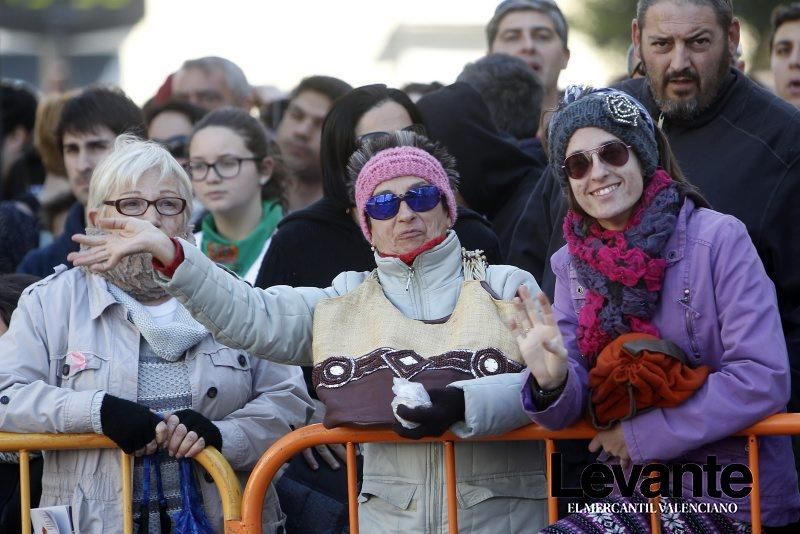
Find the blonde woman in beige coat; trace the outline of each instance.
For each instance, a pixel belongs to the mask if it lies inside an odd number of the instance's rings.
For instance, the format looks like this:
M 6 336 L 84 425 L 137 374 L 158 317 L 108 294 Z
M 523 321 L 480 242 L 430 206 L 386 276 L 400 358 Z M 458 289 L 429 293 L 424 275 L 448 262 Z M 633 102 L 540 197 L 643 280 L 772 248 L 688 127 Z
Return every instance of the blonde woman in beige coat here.
M 192 457 L 209 444 L 218 447 L 244 483 L 248 472 L 268 446 L 295 426 L 303 425 L 313 409 L 298 369 L 251 357 L 247 352 L 221 345 L 169 295 L 153 282 L 150 257 L 131 256 L 115 268 L 99 275 L 80 268 L 59 267 L 56 273 L 27 289 L 11 319 L 8 332 L 0 338 L 0 430 L 14 432 L 104 433 L 129 453 L 160 453 L 167 510 L 173 518 L 181 507 L 176 458 Z M 184 170 L 158 145 L 120 137 L 113 152 L 96 170 L 91 184 L 88 208 L 90 230 L 98 217 L 121 216 L 147 222 L 163 236 L 190 236 L 191 187 Z M 45 452 L 41 506 L 71 505 L 74 521 L 80 532 L 98 533 L 120 531 L 122 523 L 120 455 L 113 450 Z M 196 483 L 202 493 L 204 509 L 212 525 L 222 530 L 221 504 L 214 484 L 196 469 Z M 274 490 L 270 489 L 264 511 L 264 531 L 275 532 L 282 528 L 283 518 Z M 134 461 L 134 497 L 141 493 L 142 462 Z M 158 505 L 150 502 L 150 530 L 158 527 Z M 156 496 L 155 476 L 151 476 L 151 495 Z

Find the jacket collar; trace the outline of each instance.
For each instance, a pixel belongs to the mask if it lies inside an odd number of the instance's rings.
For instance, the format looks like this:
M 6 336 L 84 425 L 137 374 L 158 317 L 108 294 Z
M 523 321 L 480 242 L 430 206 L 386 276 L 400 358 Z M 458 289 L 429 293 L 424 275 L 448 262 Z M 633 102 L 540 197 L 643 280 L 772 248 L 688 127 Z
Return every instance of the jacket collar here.
M 107 283 L 105 279 L 98 275 L 88 273 L 84 272 L 88 289 L 90 315 L 93 320 L 98 318 L 108 307 L 118 303 L 107 289 Z
M 413 272 L 414 283 L 424 280 L 424 287 L 429 290 L 442 286 L 461 274 L 462 266 L 460 242 L 454 230 L 449 230 L 447 236 L 444 241 L 435 247 L 419 255 L 410 267 L 401 260 L 394 257 L 382 257 L 376 253 L 375 258 L 379 280 L 385 291 L 391 293 L 405 291 Z
M 678 215 L 678 219 L 674 229 L 664 248 L 664 258 L 669 266 L 681 260 L 684 256 L 686 247 L 688 220 L 689 216 L 695 209 L 695 204 L 690 198 L 686 198 L 682 207 Z

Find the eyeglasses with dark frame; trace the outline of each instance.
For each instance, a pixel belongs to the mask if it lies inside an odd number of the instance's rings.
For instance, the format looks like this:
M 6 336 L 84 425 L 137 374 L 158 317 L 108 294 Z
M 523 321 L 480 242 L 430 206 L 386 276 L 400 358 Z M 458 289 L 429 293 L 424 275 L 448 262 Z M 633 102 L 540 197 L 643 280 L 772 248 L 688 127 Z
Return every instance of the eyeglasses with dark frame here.
M 213 168 L 219 178 L 224 179 L 234 178 L 240 173 L 242 161 L 251 161 L 256 162 L 262 159 L 257 157 L 247 157 L 225 156 L 212 163 L 208 163 L 200 161 L 191 161 L 186 165 L 186 169 L 192 181 L 202 181 L 206 179 L 210 169 Z
M 369 141 L 374 141 L 391 135 L 391 132 L 381 131 L 377 131 L 371 132 L 356 137 L 356 145 L 361 145 Z M 406 131 L 415 133 L 423 136 L 427 136 L 427 132 L 423 124 L 415 123 L 397 131 Z
M 187 203 L 185 199 L 178 197 L 165 197 L 157 199 L 153 201 L 142 198 L 134 197 L 130 197 L 114 200 L 108 200 L 103 202 L 104 205 L 114 206 L 120 214 L 128 216 L 138 216 L 143 215 L 153 204 L 158 213 L 164 216 L 174 216 L 180 214 L 185 210 Z
M 564 164 L 562 167 L 569 178 L 577 180 L 583 179 L 587 176 L 593 165 L 592 154 L 597 153 L 600 160 L 607 164 L 617 167 L 623 167 L 628 161 L 631 147 L 621 141 L 615 140 L 603 144 L 596 148 L 572 154 L 564 160 Z
M 425 185 L 416 187 L 410 189 L 404 193 L 399 195 L 392 193 L 383 193 L 373 196 L 366 202 L 365 210 L 372 219 L 381 220 L 387 220 L 396 216 L 399 211 L 401 202 L 405 201 L 409 208 L 415 212 L 425 212 L 429 211 L 438 205 L 441 199 L 442 195 L 438 188 L 432 185 Z

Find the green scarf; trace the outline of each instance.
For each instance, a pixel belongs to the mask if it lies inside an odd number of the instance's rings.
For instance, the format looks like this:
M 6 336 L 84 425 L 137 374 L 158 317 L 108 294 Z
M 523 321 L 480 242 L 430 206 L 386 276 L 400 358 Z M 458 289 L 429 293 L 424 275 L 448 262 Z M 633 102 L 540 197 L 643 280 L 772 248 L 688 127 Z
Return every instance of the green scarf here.
M 227 267 L 241 277 L 245 276 L 247 272 L 259 256 L 266 240 L 270 238 L 283 215 L 280 205 L 274 201 L 264 201 L 263 206 L 263 214 L 258 226 L 243 240 L 231 241 L 218 233 L 213 217 L 210 213 L 204 217 L 201 225 L 202 235 L 201 251 L 210 259 Z

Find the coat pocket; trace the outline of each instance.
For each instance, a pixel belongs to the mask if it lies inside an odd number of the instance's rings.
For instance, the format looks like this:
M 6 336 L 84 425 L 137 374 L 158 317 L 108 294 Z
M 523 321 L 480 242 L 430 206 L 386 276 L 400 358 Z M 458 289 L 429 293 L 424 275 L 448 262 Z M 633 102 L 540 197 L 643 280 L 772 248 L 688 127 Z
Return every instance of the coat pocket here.
M 407 510 L 410 506 L 417 488 L 415 484 L 393 483 L 374 480 L 364 480 L 362 486 L 361 492 L 358 498 L 358 503 L 365 503 L 376 497 L 384 501 L 394 507 L 401 510 Z
M 76 390 L 106 389 L 107 385 L 108 373 L 108 356 L 90 351 L 73 350 L 66 353 L 51 357 L 51 366 L 56 366 L 56 375 L 60 382 L 60 386 Z
M 547 499 L 547 481 L 543 472 L 530 472 L 517 474 L 481 478 L 457 483 L 457 494 L 460 508 L 471 508 L 494 498 L 535 499 Z

